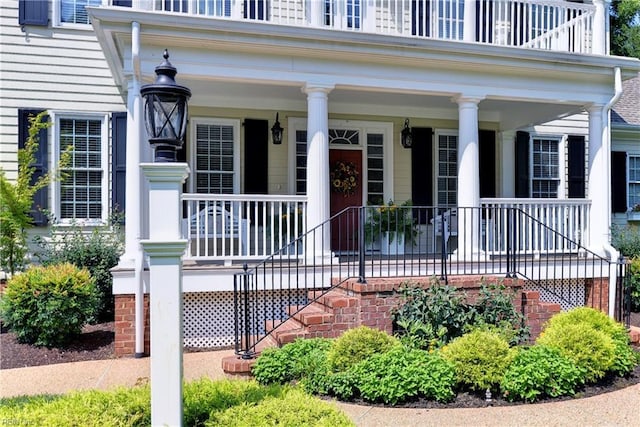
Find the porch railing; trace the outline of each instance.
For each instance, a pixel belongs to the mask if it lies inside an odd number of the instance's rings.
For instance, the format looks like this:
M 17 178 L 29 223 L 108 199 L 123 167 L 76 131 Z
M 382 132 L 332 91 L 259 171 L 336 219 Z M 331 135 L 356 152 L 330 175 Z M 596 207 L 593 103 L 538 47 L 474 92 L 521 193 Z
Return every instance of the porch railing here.
M 297 256 L 303 253 L 300 246 L 287 246 L 306 230 L 306 196 L 284 195 L 245 195 L 183 194 L 183 233 L 188 242 L 185 259 L 198 260 L 222 260 L 229 262 L 239 259 L 264 259 L 279 249 Z
M 378 1 L 356 0 L 212 0 L 208 1 L 188 0 L 133 0 L 133 7 L 138 9 L 204 16 L 221 19 L 258 21 L 282 25 L 305 27 L 313 26 L 339 30 L 447 40 L 462 40 L 506 46 L 512 46 L 583 53 L 591 53 L 591 41 L 593 37 L 595 5 L 556 0 L 484 0 L 468 2 L 464 0 L 388 0 Z M 474 10 L 466 15 L 472 22 L 465 22 L 465 5 L 472 5 Z M 108 5 L 120 5 L 113 0 L 104 0 Z
M 551 224 L 536 218 L 520 207 L 506 205 L 477 208 L 404 207 L 372 206 L 348 208 L 297 238 L 291 244 L 308 248 L 302 258 L 283 248 L 251 268 L 246 267 L 234 276 L 236 352 L 244 357 L 252 357 L 265 337 L 288 322 L 300 311 L 349 279 L 357 279 L 362 282 L 374 277 L 437 277 L 446 282 L 451 275 L 500 275 L 519 278 L 533 285 L 564 306 L 587 306 L 622 313 L 621 291 L 612 302 L 608 285 L 621 283 L 623 271 L 618 260 L 610 260 L 590 251 L 582 242 L 573 240 L 552 228 Z M 520 233 L 527 228 L 536 232 L 541 244 L 537 253 L 526 250 L 520 243 Z M 482 250 L 483 235 L 504 233 L 502 250 L 494 252 Z M 489 222 L 486 218 L 501 218 L 499 222 Z

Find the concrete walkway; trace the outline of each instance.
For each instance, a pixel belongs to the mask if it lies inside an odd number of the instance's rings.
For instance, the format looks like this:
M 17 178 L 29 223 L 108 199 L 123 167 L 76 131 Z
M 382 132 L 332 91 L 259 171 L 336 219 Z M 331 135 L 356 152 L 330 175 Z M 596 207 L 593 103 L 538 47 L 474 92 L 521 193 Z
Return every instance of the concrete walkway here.
M 544 404 L 472 409 L 413 409 L 372 407 L 341 403 L 335 403 L 359 426 L 557 426 L 640 426 L 640 384 L 625 389 L 589 398 Z M 47 393 L 58 394 L 74 390 L 109 389 L 119 386 L 131 386 L 149 381 L 149 358 L 138 359 L 123 358 L 12 369 L 0 371 L 0 397 L 6 397 Z M 221 359 L 233 354 L 232 350 L 184 354 L 184 375 L 187 380 L 193 380 L 204 376 L 216 379 L 227 377 L 221 369 Z

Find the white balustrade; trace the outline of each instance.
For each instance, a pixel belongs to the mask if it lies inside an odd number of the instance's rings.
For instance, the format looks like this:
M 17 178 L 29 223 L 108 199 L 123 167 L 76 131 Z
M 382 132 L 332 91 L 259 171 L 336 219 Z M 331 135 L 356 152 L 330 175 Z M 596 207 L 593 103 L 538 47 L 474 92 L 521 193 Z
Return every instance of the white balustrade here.
M 474 40 L 481 43 L 581 53 L 591 53 L 594 34 L 595 5 L 560 0 L 482 0 L 478 2 L 461 0 L 209 0 L 169 0 L 165 1 L 140 0 L 132 2 L 134 8 L 172 13 L 182 13 L 221 19 L 260 21 L 266 23 L 304 27 L 317 26 L 339 30 L 447 40 Z M 477 17 L 476 21 L 464 27 L 464 8 L 466 4 L 476 8 L 475 13 L 468 15 Z M 463 33 L 465 29 L 476 33 L 465 38 Z M 111 4 L 114 0 L 104 0 L 104 4 Z

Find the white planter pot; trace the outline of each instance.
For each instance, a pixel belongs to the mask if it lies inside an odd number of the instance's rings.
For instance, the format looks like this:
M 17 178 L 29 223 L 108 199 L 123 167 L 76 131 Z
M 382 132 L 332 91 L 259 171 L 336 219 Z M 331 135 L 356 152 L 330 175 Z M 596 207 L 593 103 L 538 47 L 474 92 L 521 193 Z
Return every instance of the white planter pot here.
M 405 238 L 404 234 L 394 233 L 391 238 L 390 233 L 386 232 L 382 233 L 380 245 L 380 250 L 382 255 L 404 255 Z

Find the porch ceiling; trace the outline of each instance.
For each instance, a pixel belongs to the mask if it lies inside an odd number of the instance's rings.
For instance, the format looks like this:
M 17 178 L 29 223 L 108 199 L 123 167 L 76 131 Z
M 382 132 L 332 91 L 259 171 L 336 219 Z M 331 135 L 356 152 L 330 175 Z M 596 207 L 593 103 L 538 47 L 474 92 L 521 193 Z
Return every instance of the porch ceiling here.
M 191 106 L 300 111 L 302 116 L 306 110 L 306 95 L 300 90 L 307 82 L 334 85 L 329 97 L 329 113 L 430 118 L 457 118 L 456 96 L 480 98 L 479 117 L 481 121 L 496 122 L 498 128 L 505 130 L 543 122 L 577 112 L 594 103 L 606 103 L 613 94 L 613 66 L 622 66 L 624 76 L 638 75 L 640 61 L 623 58 L 581 55 L 425 39 L 420 40 L 309 28 L 304 29 L 258 23 L 238 22 L 136 11 L 123 12 L 121 8 L 99 8 L 90 10 L 93 25 L 116 81 L 125 95 L 128 77 L 133 73 L 131 46 L 131 24 L 134 20 L 140 24 L 140 73 L 144 83 L 152 82 L 154 67 L 160 63 L 163 49 L 168 47 L 172 61 L 178 68 L 178 82 L 192 89 Z

